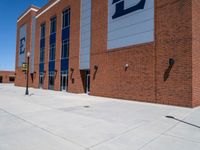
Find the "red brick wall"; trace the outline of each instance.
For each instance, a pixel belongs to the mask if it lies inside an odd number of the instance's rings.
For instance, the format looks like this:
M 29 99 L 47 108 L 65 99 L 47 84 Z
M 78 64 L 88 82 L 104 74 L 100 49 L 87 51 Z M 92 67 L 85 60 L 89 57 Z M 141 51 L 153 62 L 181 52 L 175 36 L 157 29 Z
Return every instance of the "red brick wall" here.
M 125 48 L 116 49 L 112 51 L 108 51 L 106 47 L 107 43 L 107 21 L 108 5 L 107 0 L 100 3 L 98 0 L 92 0 L 92 37 L 91 60 L 91 78 L 94 74 L 94 66 L 95 64 L 99 66 L 98 70 L 96 74 L 96 78 L 91 80 L 91 95 L 95 95 L 112 97 L 157 103 L 191 107 L 192 105 L 192 45 L 191 6 L 191 1 L 173 0 L 155 0 L 155 42 L 132 46 Z M 164 75 L 165 71 L 168 67 L 169 58 L 172 58 L 176 61 L 170 73 L 168 80 L 164 82 Z M 127 71 L 124 70 L 124 65 L 129 63 L 129 67 Z
M 157 0 L 156 3 L 156 64 L 156 98 L 158 103 L 168 104 L 191 107 L 192 101 L 192 41 L 192 17 L 191 13 L 192 8 L 191 1 L 175 0 L 167 0 L 169 1 L 161 0 Z M 172 69 L 169 76 L 168 80 L 164 82 L 163 77 L 165 71 L 169 65 L 169 58 L 173 58 L 175 60 L 175 64 Z
M 200 71 L 200 14 L 200 5 L 199 0 L 192 0 L 192 28 L 193 26 L 192 33 L 192 76 L 193 80 L 192 84 L 193 94 L 193 107 L 198 106 L 200 105 L 200 77 L 199 79 Z
M 2 77 L 2 83 L 14 83 L 12 82 L 9 81 L 9 77 L 15 77 L 15 72 L 13 71 L 0 71 L 0 77 Z

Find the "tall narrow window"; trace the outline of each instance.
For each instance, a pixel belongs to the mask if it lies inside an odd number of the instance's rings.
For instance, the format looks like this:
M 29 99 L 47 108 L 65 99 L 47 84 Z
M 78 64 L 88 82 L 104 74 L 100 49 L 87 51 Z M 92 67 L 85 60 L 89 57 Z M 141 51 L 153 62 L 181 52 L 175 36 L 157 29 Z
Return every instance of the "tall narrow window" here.
M 70 38 L 69 40 L 70 34 L 70 9 L 64 9 L 66 10 L 62 12 L 62 41 L 61 45 L 62 43 L 61 54 L 61 64 L 60 68 L 61 66 L 60 79 L 61 79 L 60 82 L 60 89 L 66 91 L 68 88 L 68 75 L 69 59 L 69 42 Z
M 44 63 L 44 57 L 45 43 L 45 30 L 46 26 L 45 23 L 41 25 L 40 30 L 40 63 Z
M 62 59 L 70 57 L 69 56 L 69 39 L 65 40 L 63 40 L 62 44 L 62 48 L 61 57 Z
M 46 29 L 46 25 L 44 22 L 42 25 L 41 23 L 40 30 L 40 54 L 39 52 L 40 56 L 40 58 L 39 62 L 40 60 L 39 69 L 39 80 L 40 78 L 39 83 L 39 87 L 42 88 L 43 88 L 44 74 L 44 69 L 45 53 L 45 35 L 46 37 L 45 33 Z
M 49 57 L 49 61 L 54 61 L 55 59 L 55 44 L 51 44 L 50 46 Z
M 61 55 L 61 59 L 65 59 L 69 57 L 69 35 L 70 19 L 70 9 L 65 9 L 67 10 L 63 11 L 62 15 L 63 15 L 62 27 L 62 31 L 64 36 L 62 36 L 62 48 Z
M 40 63 L 44 63 L 44 47 L 42 48 L 40 48 Z
M 70 24 L 70 9 L 66 9 L 68 10 L 63 11 L 63 17 L 62 28 L 65 28 L 69 26 Z
M 50 34 L 52 34 L 56 32 L 56 17 L 52 17 L 54 18 L 51 18 L 50 23 L 51 21 Z
M 40 39 L 44 39 L 45 37 L 45 30 L 46 26 L 45 23 L 41 25 L 40 34 Z

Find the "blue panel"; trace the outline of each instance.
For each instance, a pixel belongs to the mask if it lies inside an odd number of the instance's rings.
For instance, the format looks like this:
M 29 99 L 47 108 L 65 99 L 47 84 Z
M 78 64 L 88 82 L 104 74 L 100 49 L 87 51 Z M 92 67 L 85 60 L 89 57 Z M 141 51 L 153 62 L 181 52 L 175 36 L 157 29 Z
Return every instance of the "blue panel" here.
M 68 27 L 67 27 L 63 29 L 62 32 L 62 40 L 64 40 L 69 39 L 70 33 L 69 34 L 70 30 L 69 32 L 70 28 Z
M 61 71 L 68 71 L 68 64 L 69 60 L 67 59 L 61 59 Z
M 27 32 L 26 34 L 27 25 L 26 24 L 24 25 L 20 28 L 20 33 L 19 37 L 20 35 L 19 39 L 20 39 L 19 43 L 20 47 L 19 52 L 18 65 L 20 68 L 25 61 L 26 55 L 25 57 L 26 45 L 26 38 Z
M 92 0 L 82 0 L 81 9 L 81 33 L 80 38 L 81 36 L 80 46 L 79 63 L 79 69 L 84 70 L 90 69 L 90 58 L 91 40 L 91 4 Z
M 34 56 L 35 52 L 35 34 L 36 24 L 36 20 L 35 16 L 33 17 L 32 18 L 32 37 L 31 44 L 32 42 L 31 47 L 31 56 L 30 63 L 31 61 L 30 65 L 31 63 L 30 68 L 30 72 L 33 73 L 34 73 L 34 63 L 35 65 L 34 61 L 35 55 Z
M 40 40 L 40 48 L 44 48 L 45 46 L 45 39 L 46 38 Z
M 54 33 L 50 35 L 50 45 L 54 43 L 56 43 L 56 33 Z
M 50 61 L 49 64 L 49 72 L 54 72 L 55 70 L 55 61 Z
M 44 63 L 40 63 L 39 68 L 39 72 L 41 72 L 39 73 L 44 72 Z

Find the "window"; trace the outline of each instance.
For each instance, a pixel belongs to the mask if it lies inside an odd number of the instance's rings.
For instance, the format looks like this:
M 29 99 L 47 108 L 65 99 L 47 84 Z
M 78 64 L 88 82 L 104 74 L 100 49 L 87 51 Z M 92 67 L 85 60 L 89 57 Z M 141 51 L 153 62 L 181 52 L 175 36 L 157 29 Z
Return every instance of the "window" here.
M 55 43 L 50 45 L 49 58 L 50 61 L 54 61 L 55 59 Z
M 56 17 L 54 17 L 49 21 L 51 22 L 50 33 L 51 34 L 55 33 L 56 31 Z
M 45 31 L 46 25 L 44 22 L 40 27 L 40 63 L 44 63 L 44 57 L 45 43 Z
M 62 43 L 62 47 L 61 58 L 68 58 L 69 56 L 69 40 L 63 40 Z
M 3 81 L 3 77 L 1 75 L 0 77 L 0 83 L 4 82 Z
M 70 9 L 68 9 L 64 11 L 63 14 L 63 18 L 62 27 L 64 28 L 69 26 L 70 24 Z
M 9 77 L 9 82 L 14 82 L 15 81 L 15 77 Z
M 40 34 L 40 39 L 46 38 L 45 37 L 45 32 L 46 24 L 44 24 L 46 23 L 42 24 L 40 28 L 41 28 L 40 31 L 41 29 Z
M 40 48 L 40 63 L 44 63 L 44 48 Z

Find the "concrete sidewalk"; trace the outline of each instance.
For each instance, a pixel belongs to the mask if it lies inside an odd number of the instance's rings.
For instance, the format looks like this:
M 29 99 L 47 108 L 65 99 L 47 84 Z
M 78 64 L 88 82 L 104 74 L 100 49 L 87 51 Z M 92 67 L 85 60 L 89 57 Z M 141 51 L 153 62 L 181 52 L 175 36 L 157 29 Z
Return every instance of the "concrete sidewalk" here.
M 161 105 L 127 101 L 91 96 L 80 94 L 80 95 L 44 90 L 34 89 L 30 89 L 30 96 L 24 96 L 25 89 L 11 85 L 4 85 L 0 85 L 0 150 L 200 150 L 200 108 L 192 109 Z M 179 120 L 167 118 L 164 116 L 173 116 Z

